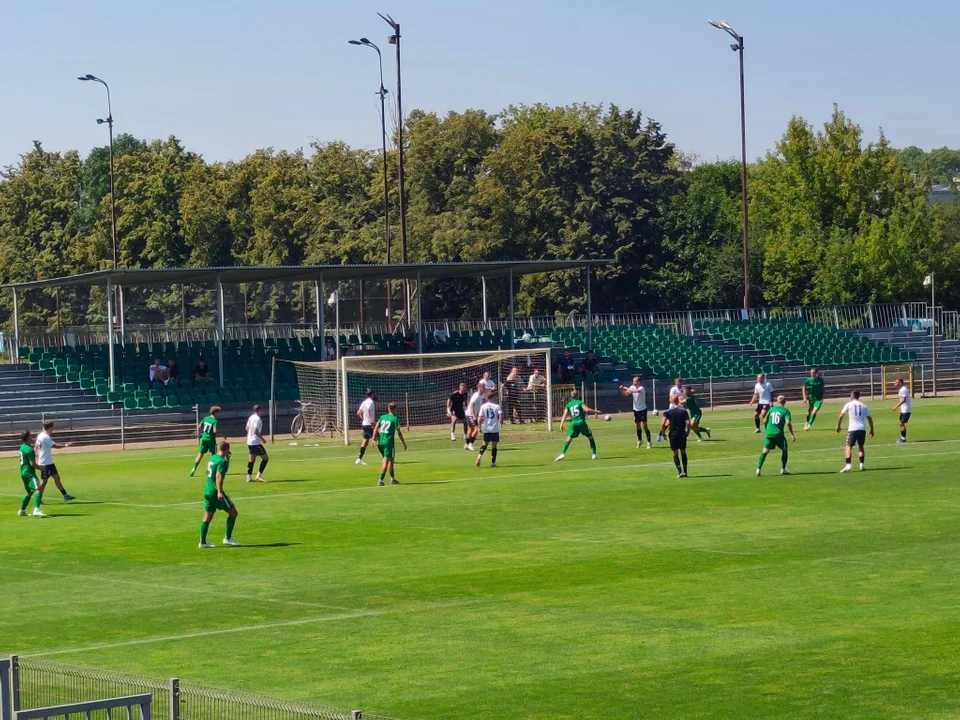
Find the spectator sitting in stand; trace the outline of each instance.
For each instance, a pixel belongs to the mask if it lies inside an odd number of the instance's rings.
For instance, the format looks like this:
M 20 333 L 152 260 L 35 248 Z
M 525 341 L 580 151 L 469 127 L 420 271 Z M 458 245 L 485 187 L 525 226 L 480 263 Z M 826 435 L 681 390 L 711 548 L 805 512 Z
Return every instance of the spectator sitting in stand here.
M 585 381 L 590 376 L 594 376 L 599 374 L 599 364 L 595 358 L 593 351 L 588 351 L 586 356 L 579 367 L 578 372 Z
M 179 386 L 180 382 L 179 366 L 177 364 L 175 358 L 170 358 L 167 362 L 167 370 L 169 381 L 178 386 Z
M 572 384 L 574 381 L 574 375 L 577 368 L 576 363 L 569 349 L 565 349 L 563 355 L 557 360 L 556 367 L 556 372 L 562 384 Z
M 433 340 L 435 345 L 440 346 L 445 346 L 449 342 L 447 333 L 443 324 L 439 322 L 433 332 Z
M 195 381 L 200 382 L 206 382 L 210 380 L 210 369 L 204 360 L 200 359 L 194 370 Z
M 331 361 L 335 360 L 337 355 L 336 348 L 334 345 L 333 339 L 328 337 L 326 339 L 324 351 L 324 361 Z
M 153 365 L 150 366 L 149 371 L 149 379 L 151 383 L 161 382 L 165 385 L 169 384 L 170 376 L 167 367 L 163 365 L 160 358 L 155 358 Z

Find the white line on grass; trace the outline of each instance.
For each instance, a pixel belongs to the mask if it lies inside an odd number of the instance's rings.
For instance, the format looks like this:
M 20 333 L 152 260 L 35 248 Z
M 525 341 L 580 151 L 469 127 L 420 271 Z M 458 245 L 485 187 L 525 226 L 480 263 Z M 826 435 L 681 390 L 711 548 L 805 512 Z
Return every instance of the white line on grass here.
M 376 617 L 390 614 L 419 612 L 471 605 L 475 605 L 479 601 L 471 600 L 446 603 L 434 603 L 412 608 L 397 608 L 378 610 L 359 611 L 308 618 L 202 631 L 172 635 L 150 637 L 118 642 L 24 654 L 20 657 L 44 657 L 148 644 L 152 644 L 243 632 L 251 632 L 276 628 L 291 627 L 368 617 Z
M 336 605 L 303 601 L 226 592 L 215 588 L 206 587 L 200 588 L 151 583 L 138 580 L 134 581 L 115 577 L 53 571 L 25 568 L 0 566 L 0 570 L 13 573 L 29 573 L 46 576 L 91 581 L 99 583 L 111 583 L 134 586 L 142 589 L 146 588 L 169 591 L 179 593 L 191 593 L 205 595 L 214 595 L 238 600 L 253 601 L 264 604 L 281 604 L 318 609 L 338 610 L 346 612 L 358 612 L 357 608 L 352 608 Z

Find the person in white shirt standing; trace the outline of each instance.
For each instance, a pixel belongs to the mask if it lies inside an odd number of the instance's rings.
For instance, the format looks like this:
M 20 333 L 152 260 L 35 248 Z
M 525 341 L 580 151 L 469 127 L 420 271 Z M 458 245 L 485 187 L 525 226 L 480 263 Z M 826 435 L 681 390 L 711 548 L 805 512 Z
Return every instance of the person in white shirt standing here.
M 248 455 L 247 473 L 246 482 L 265 482 L 263 475 L 269 459 L 262 433 L 262 408 L 261 404 L 254 404 L 253 409 L 253 414 L 249 417 L 245 428 L 247 437 Z M 261 462 L 255 479 L 252 475 L 254 463 L 259 456 Z
M 774 387 L 771 383 L 767 381 L 764 374 L 758 374 L 752 398 L 750 404 L 756 403 L 755 418 L 755 434 L 761 433 L 761 422 L 765 423 L 773 398 Z
M 361 403 L 356 413 L 357 417 L 360 419 L 362 432 L 362 439 L 357 460 L 355 462 L 356 465 L 367 465 L 363 460 L 366 450 L 373 438 L 376 413 L 375 408 L 376 395 L 374 391 L 368 389 L 366 397 Z
M 836 432 L 840 434 L 842 421 L 844 416 L 848 416 L 848 429 L 845 446 L 845 465 L 840 472 L 846 473 L 851 471 L 852 449 L 855 444 L 858 448 L 859 470 L 864 471 L 865 456 L 864 447 L 866 436 L 866 429 L 865 420 L 869 425 L 870 438 L 874 438 L 874 423 L 868 407 L 860 401 L 860 391 L 853 391 L 851 395 L 851 400 L 843 406 L 838 419 Z
M 547 387 L 547 379 L 545 375 L 541 373 L 540 368 L 535 368 L 530 376 L 524 393 L 532 393 L 533 396 L 531 402 L 533 407 L 532 418 L 533 422 L 539 421 L 541 417 L 545 417 L 546 408 L 545 395 Z M 536 396 L 539 393 L 541 397 Z
M 903 444 L 907 442 L 907 425 L 910 419 L 912 411 L 912 400 L 910 391 L 901 378 L 897 378 L 894 383 L 895 387 L 898 392 L 898 402 L 893 411 L 899 411 L 899 421 L 900 437 L 895 444 Z
M 491 467 L 497 467 L 497 459 L 498 445 L 500 438 L 500 429 L 503 418 L 503 412 L 499 404 L 493 399 L 489 399 L 480 406 L 479 417 L 483 432 L 483 443 L 479 450 L 475 463 L 478 469 L 481 465 L 482 457 L 488 446 L 491 446 Z
M 635 376 L 632 381 L 632 385 L 628 387 L 621 385 L 619 389 L 624 396 L 632 397 L 632 404 L 636 428 L 637 444 L 637 448 L 641 447 L 644 437 L 644 432 L 646 439 L 646 446 L 648 450 L 652 448 L 651 439 L 651 434 L 648 426 L 647 415 L 648 411 L 645 398 L 645 390 L 642 384 L 642 378 L 639 376 Z
M 466 418 L 468 430 L 464 448 L 470 451 L 474 450 L 474 443 L 479 432 L 479 411 L 486 398 L 482 380 L 477 390 L 473 393 L 468 401 L 466 409 Z
M 52 456 L 52 449 L 59 449 L 69 447 L 69 443 L 56 443 L 51 436 L 54 426 L 54 421 L 47 421 L 43 423 L 43 430 L 38 435 L 35 443 L 36 461 L 41 470 L 41 480 L 45 482 L 52 477 L 64 500 L 68 501 L 76 499 L 65 490 Z
M 491 396 L 497 385 L 491 378 L 491 373 L 487 370 L 478 382 L 478 389 L 485 391 L 486 396 Z

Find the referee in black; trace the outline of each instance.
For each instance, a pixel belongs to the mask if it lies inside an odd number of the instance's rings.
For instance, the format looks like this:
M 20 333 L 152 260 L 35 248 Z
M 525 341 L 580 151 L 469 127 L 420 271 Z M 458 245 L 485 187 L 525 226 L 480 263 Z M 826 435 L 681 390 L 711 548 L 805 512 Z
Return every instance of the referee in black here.
M 680 396 L 676 395 L 670 399 L 670 408 L 663 413 L 660 431 L 661 437 L 667 428 L 674 463 L 678 471 L 678 479 L 687 477 L 688 460 L 686 450 L 687 440 L 690 430 L 690 416 L 687 410 L 680 405 Z

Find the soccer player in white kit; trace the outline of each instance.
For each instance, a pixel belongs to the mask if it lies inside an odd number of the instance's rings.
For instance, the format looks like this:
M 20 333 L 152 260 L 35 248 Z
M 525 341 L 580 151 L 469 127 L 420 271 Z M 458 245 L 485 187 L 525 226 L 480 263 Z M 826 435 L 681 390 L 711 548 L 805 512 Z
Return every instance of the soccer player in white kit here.
M 773 401 L 774 386 L 766 380 L 765 374 L 758 374 L 753 394 L 750 404 L 757 403 L 755 413 L 755 434 L 761 433 L 761 422 L 765 423 L 767 414 Z
M 648 426 L 647 417 L 648 411 L 645 398 L 645 390 L 642 384 L 642 378 L 636 375 L 633 379 L 632 385 L 628 387 L 621 385 L 620 390 L 623 395 L 632 397 L 632 404 L 636 428 L 637 442 L 637 448 L 641 448 L 645 434 L 646 439 L 646 447 L 648 450 L 652 448 L 651 439 L 651 434 Z
M 363 460 L 364 455 L 368 446 L 373 438 L 376 413 L 375 408 L 376 395 L 373 390 L 368 390 L 365 398 L 359 406 L 356 415 L 360 419 L 362 432 L 362 439 L 359 451 L 358 457 L 355 462 L 356 465 L 366 466 L 366 464 Z
M 69 447 L 69 443 L 60 444 L 55 442 L 51 436 L 55 421 L 47 421 L 43 423 L 43 429 L 38 435 L 35 442 L 36 461 L 41 470 L 41 479 L 45 482 L 52 477 L 64 500 L 68 501 L 76 499 L 65 490 L 52 456 L 52 449 L 56 449 Z
M 482 457 L 488 446 L 492 446 L 491 453 L 491 467 L 498 467 L 496 462 L 500 435 L 500 429 L 503 417 L 502 408 L 493 399 L 489 399 L 481 405 L 479 412 L 479 419 L 483 433 L 483 443 L 479 450 L 475 463 L 478 469 L 481 465 Z
M 840 434 L 842 421 L 844 416 L 848 416 L 848 429 L 845 447 L 845 465 L 840 472 L 846 473 L 851 471 L 852 449 L 854 445 L 858 445 L 859 467 L 862 472 L 865 468 L 864 464 L 865 456 L 864 447 L 866 436 L 866 427 L 864 422 L 866 419 L 870 429 L 870 438 L 874 437 L 874 424 L 873 419 L 867 406 L 859 400 L 860 396 L 859 391 L 853 391 L 851 395 L 851 400 L 843 406 L 838 419 L 836 432 Z
M 912 400 L 909 388 L 905 384 L 901 378 L 897 378 L 894 383 L 898 393 L 898 402 L 893 411 L 899 411 L 899 421 L 900 437 L 895 444 L 903 444 L 907 442 L 907 424 L 910 419 L 912 411 Z
M 246 424 L 246 429 L 248 452 L 248 460 L 246 482 L 265 482 L 263 474 L 269 459 L 262 433 L 262 421 L 261 416 L 262 408 L 261 404 L 254 404 L 253 411 Z M 253 468 L 255 461 L 259 456 L 260 464 L 256 478 L 252 476 Z
M 479 411 L 485 400 L 486 394 L 481 382 L 477 390 L 473 393 L 468 401 L 466 409 L 466 416 L 468 432 L 464 448 L 472 452 L 474 449 L 474 443 L 479 432 Z

